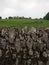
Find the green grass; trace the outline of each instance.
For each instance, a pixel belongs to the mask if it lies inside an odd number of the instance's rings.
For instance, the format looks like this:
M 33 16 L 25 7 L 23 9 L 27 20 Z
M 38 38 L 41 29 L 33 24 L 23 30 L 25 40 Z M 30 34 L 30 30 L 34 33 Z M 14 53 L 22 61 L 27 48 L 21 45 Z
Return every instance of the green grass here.
M 49 25 L 49 21 L 47 20 L 42 20 L 38 19 L 40 20 L 32 19 L 0 19 L 0 27 L 16 27 L 21 28 L 27 26 L 28 28 L 33 27 L 48 27 Z

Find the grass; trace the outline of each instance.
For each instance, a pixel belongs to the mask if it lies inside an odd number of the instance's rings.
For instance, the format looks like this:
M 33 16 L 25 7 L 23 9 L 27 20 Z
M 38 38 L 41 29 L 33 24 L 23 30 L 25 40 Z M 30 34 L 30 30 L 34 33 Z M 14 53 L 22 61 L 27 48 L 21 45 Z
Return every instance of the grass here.
M 40 20 L 36 19 L 0 19 L 0 27 L 16 27 L 21 28 L 27 26 L 28 28 L 33 27 L 48 27 L 49 25 L 49 21 L 47 20 L 42 20 L 38 19 Z

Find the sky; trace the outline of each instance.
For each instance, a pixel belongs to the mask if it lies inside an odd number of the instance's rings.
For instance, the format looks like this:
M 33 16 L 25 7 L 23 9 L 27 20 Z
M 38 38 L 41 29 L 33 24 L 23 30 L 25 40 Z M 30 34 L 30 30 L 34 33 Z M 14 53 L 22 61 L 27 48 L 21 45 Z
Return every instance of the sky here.
M 22 16 L 26 17 L 39 18 L 43 18 L 47 13 L 48 11 L 49 13 L 49 0 L 0 0 L 0 17 L 1 15 L 3 19 L 4 18 L 11 16 Z

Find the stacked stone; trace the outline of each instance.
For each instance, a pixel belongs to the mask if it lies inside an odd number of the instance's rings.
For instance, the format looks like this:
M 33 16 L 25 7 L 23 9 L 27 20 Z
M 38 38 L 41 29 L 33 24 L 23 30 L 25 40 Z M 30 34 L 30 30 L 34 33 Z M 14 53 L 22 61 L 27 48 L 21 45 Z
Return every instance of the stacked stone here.
M 0 65 L 49 65 L 49 28 L 44 28 L 46 29 L 40 28 L 35 28 L 33 27 L 28 30 L 26 26 L 25 28 L 20 29 L 16 28 L 1 28 L 0 31 Z

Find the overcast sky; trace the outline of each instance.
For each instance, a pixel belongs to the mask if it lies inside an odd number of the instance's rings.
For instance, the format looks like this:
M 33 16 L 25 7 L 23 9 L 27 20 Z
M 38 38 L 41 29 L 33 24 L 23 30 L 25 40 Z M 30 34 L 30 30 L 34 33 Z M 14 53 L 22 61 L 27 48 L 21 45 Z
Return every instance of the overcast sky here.
M 10 16 L 23 16 L 27 17 L 38 18 L 43 17 L 48 11 L 49 13 L 49 0 L 0 0 L 0 16 L 2 16 L 4 18 Z

